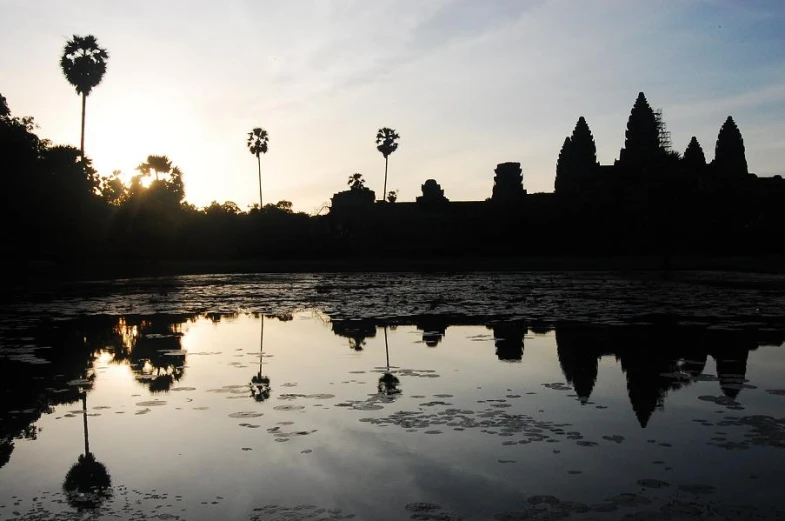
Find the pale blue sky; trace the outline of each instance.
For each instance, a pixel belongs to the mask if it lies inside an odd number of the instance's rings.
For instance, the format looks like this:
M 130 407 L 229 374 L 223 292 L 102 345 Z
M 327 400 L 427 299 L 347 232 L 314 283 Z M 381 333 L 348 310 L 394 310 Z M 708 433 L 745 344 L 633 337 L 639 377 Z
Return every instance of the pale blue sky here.
M 41 135 L 57 143 L 79 145 L 80 99 L 59 71 L 58 60 L 68 37 L 92 33 L 111 54 L 107 74 L 87 101 L 86 151 L 102 175 L 118 169 L 128 173 L 149 154 L 167 154 L 185 173 L 187 199 L 200 206 L 230 200 L 245 208 L 258 200 L 255 158 L 246 150 L 245 134 L 256 125 L 270 132 L 270 152 L 261 159 L 265 202 L 290 199 L 297 210 L 312 212 L 345 186 L 348 175 L 359 171 L 380 197 L 385 162 L 374 146 L 375 131 L 382 126 L 394 127 L 401 136 L 400 149 L 390 157 L 388 189 L 398 189 L 401 200 L 414 200 L 426 178 L 436 178 L 451 200 L 481 200 L 491 195 L 494 165 L 503 161 L 521 161 L 528 192 L 552 191 L 556 159 L 562 142 L 582 114 L 594 134 L 601 163 L 612 163 L 623 144 L 626 121 L 638 92 L 643 90 L 653 107 L 662 109 L 676 149 L 682 152 L 694 134 L 711 160 L 719 127 L 732 114 L 744 136 L 750 170 L 761 175 L 785 174 L 785 2 L 746 1 L 376 0 L 207 1 L 187 0 L 108 2 L 100 0 L 0 0 L 0 89 L 15 115 L 34 115 Z

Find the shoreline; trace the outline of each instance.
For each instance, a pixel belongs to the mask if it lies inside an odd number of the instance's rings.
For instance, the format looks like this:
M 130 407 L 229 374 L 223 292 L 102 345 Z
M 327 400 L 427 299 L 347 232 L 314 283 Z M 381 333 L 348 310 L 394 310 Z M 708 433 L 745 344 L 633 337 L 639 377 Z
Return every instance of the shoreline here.
M 588 323 L 597 325 L 648 324 L 667 326 L 681 323 L 744 330 L 785 330 L 785 274 L 767 274 L 720 271 L 529 271 L 512 272 L 360 272 L 220 274 L 186 277 L 155 277 L 80 281 L 38 280 L 4 304 L 6 318 L 28 314 L 56 319 L 77 318 L 83 315 L 231 314 L 248 313 L 282 316 L 308 309 L 317 309 L 332 320 L 382 319 L 395 322 L 437 316 L 443 320 L 472 317 L 498 321 L 521 320 L 534 323 Z
M 662 256 L 630 256 L 604 257 L 552 256 L 532 257 L 386 258 L 277 259 L 217 260 L 163 260 L 155 262 L 145 261 L 89 261 L 78 263 L 32 262 L 24 267 L 24 279 L 82 281 L 186 275 L 275 273 L 420 272 L 428 273 L 453 272 L 581 271 L 603 271 L 616 272 L 639 271 L 718 271 L 746 273 L 785 274 L 785 257 L 779 255 L 761 256 L 676 256 L 670 257 L 668 266 L 664 266 Z M 20 272 L 7 272 L 6 277 L 19 283 Z

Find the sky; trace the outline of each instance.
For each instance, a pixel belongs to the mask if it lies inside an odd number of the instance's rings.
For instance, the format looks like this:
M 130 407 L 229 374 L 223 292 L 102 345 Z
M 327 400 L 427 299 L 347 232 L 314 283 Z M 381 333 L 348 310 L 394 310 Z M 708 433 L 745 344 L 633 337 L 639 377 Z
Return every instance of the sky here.
M 261 157 L 264 204 L 289 199 L 297 211 L 322 212 L 335 192 L 345 189 L 348 177 L 358 171 L 380 199 L 384 180 L 384 159 L 374 144 L 379 127 L 393 127 L 401 136 L 398 150 L 389 157 L 388 190 L 397 190 L 400 201 L 413 201 L 427 178 L 437 179 L 450 200 L 483 200 L 491 195 L 495 164 L 511 161 L 521 162 L 527 192 L 552 192 L 559 149 L 581 115 L 585 117 L 595 138 L 600 164 L 612 164 L 623 145 L 627 117 L 640 90 L 654 109 L 661 109 L 675 150 L 683 152 L 691 136 L 696 136 L 711 161 L 719 128 L 730 114 L 743 134 L 750 171 L 764 177 L 785 172 L 785 2 L 746 0 L 594 0 L 292 0 L 287 2 L 259 0 L 183 0 L 116 2 L 101 0 L 0 0 L 0 89 L 15 116 L 34 116 L 40 137 L 79 147 L 81 101 L 58 67 L 64 45 L 71 36 L 93 34 L 110 55 L 106 75 L 87 100 L 85 149 L 101 176 L 119 170 L 128 176 L 149 154 L 166 155 L 184 172 L 186 200 L 200 207 L 232 200 L 244 210 L 258 201 L 257 162 L 246 146 L 247 132 L 260 126 L 270 134 L 269 152 Z

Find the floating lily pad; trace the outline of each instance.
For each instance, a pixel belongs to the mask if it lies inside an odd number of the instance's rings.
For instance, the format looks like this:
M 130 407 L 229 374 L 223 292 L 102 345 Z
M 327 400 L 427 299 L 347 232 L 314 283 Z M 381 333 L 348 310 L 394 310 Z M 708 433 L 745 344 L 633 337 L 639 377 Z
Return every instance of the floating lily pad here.
M 661 480 L 645 478 L 646 479 L 641 479 L 636 482 L 639 485 L 645 488 L 653 488 L 657 489 L 670 487 L 670 483 Z
M 700 484 L 687 484 L 685 485 L 679 485 L 678 490 L 692 494 L 701 495 L 712 494 L 716 492 L 716 488 L 712 486 L 708 485 Z
M 297 405 L 281 405 L 273 407 L 274 410 L 281 411 L 291 411 L 302 410 L 306 407 L 298 405 Z
M 259 417 L 263 416 L 263 413 L 255 411 L 238 411 L 240 412 L 235 412 L 228 415 L 231 418 L 252 418 Z

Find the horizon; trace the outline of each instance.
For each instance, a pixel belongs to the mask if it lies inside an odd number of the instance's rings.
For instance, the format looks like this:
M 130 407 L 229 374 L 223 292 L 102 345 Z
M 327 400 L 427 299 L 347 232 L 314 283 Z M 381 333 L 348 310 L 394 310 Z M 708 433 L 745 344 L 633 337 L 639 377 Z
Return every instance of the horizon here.
M 751 6 L 725 2 L 684 3 L 664 10 L 644 3 L 601 3 L 588 12 L 574 10 L 572 2 L 498 2 L 488 5 L 466 1 L 311 4 L 311 9 L 273 4 L 269 12 L 258 4 L 218 6 L 180 2 L 109 5 L 91 0 L 74 3 L 0 1 L 7 14 L 0 24 L 3 45 L 17 50 L 0 57 L 6 81 L 0 89 L 14 116 L 34 116 L 40 137 L 79 147 L 80 100 L 57 66 L 65 44 L 73 35 L 93 34 L 109 53 L 107 74 L 87 99 L 85 150 L 101 176 L 120 170 L 127 175 L 149 155 L 167 155 L 184 173 L 187 201 L 200 207 L 231 201 L 244 210 L 258 201 L 256 160 L 246 147 L 247 132 L 258 125 L 270 133 L 270 147 L 261 164 L 265 204 L 289 199 L 295 211 L 314 212 L 345 186 L 348 176 L 358 171 L 380 200 L 385 163 L 373 140 L 379 127 L 393 127 L 401 136 L 399 150 L 390 156 L 388 190 L 399 190 L 399 201 L 414 201 L 425 179 L 435 178 L 451 201 L 489 198 L 496 164 L 520 161 L 528 193 L 552 192 L 559 149 L 582 115 L 593 133 L 600 164 L 613 164 L 623 146 L 627 119 L 638 92 L 643 91 L 653 109 L 661 109 L 675 150 L 683 153 L 691 136 L 696 136 L 710 161 L 721 124 L 731 115 L 743 135 L 750 171 L 761 176 L 783 175 L 782 152 L 785 147 L 785 37 L 778 31 L 785 19 L 785 6 L 763 1 Z M 206 53 L 204 27 L 216 26 Z M 258 67 L 249 66 L 253 55 L 261 56 Z

